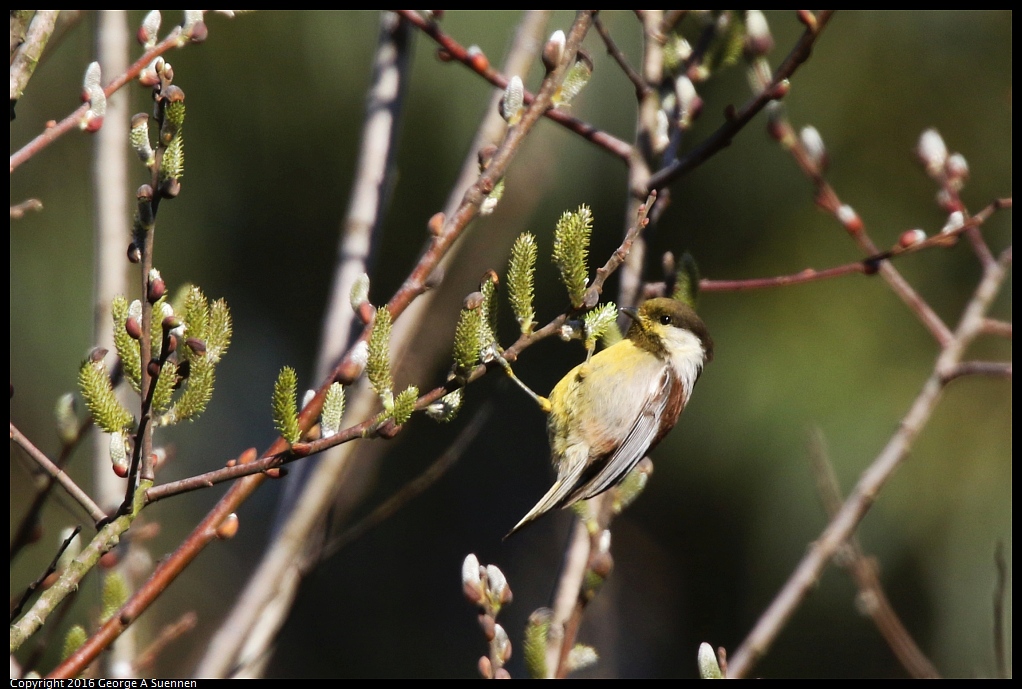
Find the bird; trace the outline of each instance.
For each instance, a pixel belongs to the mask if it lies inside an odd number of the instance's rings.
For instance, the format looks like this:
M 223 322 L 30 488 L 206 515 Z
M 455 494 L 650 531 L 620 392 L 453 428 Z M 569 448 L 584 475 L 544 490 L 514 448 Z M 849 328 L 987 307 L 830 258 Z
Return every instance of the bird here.
M 633 320 L 624 339 L 599 352 L 563 376 L 548 398 L 548 435 L 557 479 L 549 490 L 504 538 L 546 513 L 594 497 L 621 483 L 642 458 L 666 436 L 677 422 L 705 365 L 713 360 L 713 342 L 703 321 L 690 306 L 679 300 L 661 297 L 647 300 L 638 308 L 620 309 Z

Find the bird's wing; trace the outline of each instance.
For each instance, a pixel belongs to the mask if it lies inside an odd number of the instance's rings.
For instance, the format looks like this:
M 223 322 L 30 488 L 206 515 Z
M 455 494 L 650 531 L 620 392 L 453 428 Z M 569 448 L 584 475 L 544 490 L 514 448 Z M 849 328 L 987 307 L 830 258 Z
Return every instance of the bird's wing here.
M 671 391 L 675 384 L 671 367 L 667 365 L 649 391 L 646 403 L 642 405 L 643 411 L 634 422 L 624 439 L 617 449 L 596 465 L 589 468 L 588 472 L 593 474 L 592 480 L 578 488 L 573 498 L 577 500 L 590 499 L 619 483 L 640 462 L 660 433 L 665 412 L 671 403 Z

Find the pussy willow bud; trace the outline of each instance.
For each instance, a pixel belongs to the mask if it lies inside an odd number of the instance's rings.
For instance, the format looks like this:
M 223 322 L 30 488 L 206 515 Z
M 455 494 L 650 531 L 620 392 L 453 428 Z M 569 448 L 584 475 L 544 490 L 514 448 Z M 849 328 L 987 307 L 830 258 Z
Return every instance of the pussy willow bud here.
M 542 57 L 543 63 L 547 72 L 553 71 L 562 59 L 566 40 L 563 30 L 558 29 L 552 33 L 550 37 L 544 46 Z

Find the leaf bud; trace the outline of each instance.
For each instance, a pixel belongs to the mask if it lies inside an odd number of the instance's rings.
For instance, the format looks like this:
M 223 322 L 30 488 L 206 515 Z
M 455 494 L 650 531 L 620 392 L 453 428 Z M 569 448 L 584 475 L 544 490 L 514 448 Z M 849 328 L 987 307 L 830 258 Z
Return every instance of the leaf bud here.
M 504 96 L 501 102 L 501 115 L 510 126 L 516 125 L 520 120 L 522 113 L 524 101 L 524 88 L 522 80 L 518 75 L 513 75 L 509 81 L 505 90 Z
M 447 218 L 443 212 L 438 212 L 431 217 L 427 225 L 430 234 L 434 236 L 441 236 Z
M 369 274 L 362 272 L 353 282 L 349 294 L 349 302 L 354 312 L 358 313 L 361 306 L 368 301 L 370 282 Z
M 930 128 L 922 133 L 918 142 L 916 152 L 927 173 L 932 177 L 936 177 L 943 171 L 948 155 L 948 151 L 943 139 L 936 129 Z
M 150 270 L 149 274 L 147 294 L 147 299 L 150 304 L 153 304 L 165 295 L 166 291 L 166 285 L 158 270 L 154 268 Z
M 969 169 L 967 161 L 961 153 L 954 153 L 949 156 L 946 162 L 945 168 L 947 176 L 951 182 L 961 182 L 968 178 L 969 173 Z
M 135 340 L 140 340 L 142 336 L 141 323 L 134 318 L 129 317 L 125 321 L 125 330 L 130 337 Z
M 136 36 L 139 43 L 147 49 L 155 45 L 161 23 L 161 15 L 159 10 L 152 10 L 147 14 L 139 28 Z
M 478 615 L 478 621 L 484 637 L 488 641 L 492 641 L 495 636 L 496 623 L 494 618 L 490 614 L 483 612 Z
M 760 57 L 769 53 L 774 45 L 774 40 L 771 34 L 769 26 L 763 12 L 759 10 L 747 10 L 745 14 L 746 38 L 745 46 L 747 54 L 754 57 Z
M 912 229 L 902 233 L 899 238 L 899 246 L 903 248 L 908 248 L 925 240 L 927 237 L 926 233 L 921 229 Z
M 236 513 L 231 513 L 224 519 L 216 529 L 216 537 L 221 540 L 228 540 L 234 537 L 237 533 L 240 527 L 238 518 Z
M 488 59 L 479 46 L 475 45 L 471 45 L 466 52 L 469 59 L 470 66 L 475 70 L 480 73 L 486 72 L 490 66 Z
M 850 205 L 844 204 L 837 209 L 836 217 L 848 231 L 853 234 L 860 234 L 863 228 L 863 224 L 861 219 L 853 208 Z
M 494 677 L 491 661 L 490 661 L 489 657 L 484 655 L 485 656 L 480 656 L 478 663 L 478 669 L 482 678 L 487 679 L 493 679 Z
M 812 126 L 807 126 L 802 128 L 799 134 L 799 139 L 805 152 L 809 159 L 821 172 L 826 169 L 827 163 L 827 152 L 822 137 L 817 129 Z
M 101 128 L 107 105 L 105 93 L 100 84 L 101 80 L 101 69 L 98 62 L 91 62 L 86 71 L 83 82 L 83 100 L 89 103 L 89 108 L 83 116 L 79 124 L 80 128 L 89 132 L 96 132 Z
M 479 561 L 475 554 L 469 553 L 463 562 L 462 566 L 461 575 L 464 593 L 469 602 L 477 605 L 482 603 L 483 599 L 483 592 Z
M 719 679 L 723 678 L 723 674 L 718 663 L 717 658 L 710 644 L 703 642 L 699 647 L 697 657 L 697 662 L 700 678 L 705 679 Z
M 964 215 L 962 211 L 955 211 L 949 214 L 947 221 L 941 230 L 941 232 L 946 234 L 954 232 L 961 228 L 964 224 Z

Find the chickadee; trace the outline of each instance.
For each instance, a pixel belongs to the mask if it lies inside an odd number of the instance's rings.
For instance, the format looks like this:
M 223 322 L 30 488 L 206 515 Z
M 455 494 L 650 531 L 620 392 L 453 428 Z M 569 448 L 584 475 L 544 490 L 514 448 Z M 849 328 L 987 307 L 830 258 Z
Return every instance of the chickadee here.
M 702 320 L 689 305 L 666 297 L 645 301 L 639 309 L 620 309 L 633 320 L 626 337 L 570 371 L 554 388 L 549 398 L 548 432 L 557 480 L 542 498 L 511 531 L 508 536 L 543 514 L 596 496 L 621 482 L 643 457 L 665 437 L 678 420 L 706 363 L 713 360 L 713 343 Z

